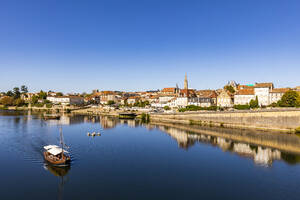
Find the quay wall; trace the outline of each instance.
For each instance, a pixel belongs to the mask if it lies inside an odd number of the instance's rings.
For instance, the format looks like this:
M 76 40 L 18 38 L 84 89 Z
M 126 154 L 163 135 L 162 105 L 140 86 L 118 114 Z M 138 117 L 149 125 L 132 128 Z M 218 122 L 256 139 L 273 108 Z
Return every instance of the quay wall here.
M 192 124 L 205 125 L 226 127 L 241 128 L 250 128 L 266 130 L 272 130 L 290 132 L 294 132 L 296 128 L 300 127 L 300 110 L 293 110 L 291 111 L 267 111 L 245 112 L 210 112 L 200 113 L 202 112 L 194 113 L 185 113 L 163 114 L 152 114 L 150 117 L 151 120 L 156 121 L 177 123 L 188 124 Z

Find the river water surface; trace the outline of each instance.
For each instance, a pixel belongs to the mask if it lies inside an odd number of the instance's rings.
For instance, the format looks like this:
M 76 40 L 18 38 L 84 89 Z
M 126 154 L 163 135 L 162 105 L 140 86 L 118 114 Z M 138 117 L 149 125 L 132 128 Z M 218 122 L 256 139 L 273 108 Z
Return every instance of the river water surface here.
M 90 199 L 227 199 L 300 199 L 300 138 L 296 135 L 236 130 L 221 128 L 177 125 L 173 124 L 144 124 L 138 121 L 130 120 L 121 120 L 107 117 L 77 116 L 62 116 L 60 120 L 44 120 L 37 114 L 0 111 L 0 157 L 1 161 L 0 174 L 1 179 L 0 186 L 1 199 Z M 65 141 L 70 147 L 72 162 L 70 168 L 56 168 L 45 164 L 42 155 L 44 146 L 50 144 L 58 144 L 59 136 L 59 126 L 63 130 Z M 102 136 L 90 137 L 86 132 L 100 132 Z

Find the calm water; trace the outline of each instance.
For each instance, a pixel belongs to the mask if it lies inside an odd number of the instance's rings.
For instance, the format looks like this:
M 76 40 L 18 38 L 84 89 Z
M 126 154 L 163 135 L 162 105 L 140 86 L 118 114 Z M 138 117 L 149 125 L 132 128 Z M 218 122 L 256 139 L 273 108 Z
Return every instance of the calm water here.
M 125 120 L 119 120 L 105 117 L 63 116 L 59 121 L 55 120 L 44 121 L 38 115 L 6 112 L 1 111 L 0 116 L 0 155 L 1 163 L 0 178 L 1 199 L 115 199 L 283 199 L 300 199 L 300 139 L 297 135 L 273 134 L 258 132 L 205 127 L 157 124 L 151 124 L 143 125 L 137 121 Z M 42 156 L 43 146 L 49 144 L 57 144 L 59 136 L 59 124 L 62 124 L 65 140 L 70 147 L 72 158 L 72 166 L 67 169 L 56 168 L 45 165 Z M 102 136 L 94 137 L 88 137 L 87 132 L 101 132 Z

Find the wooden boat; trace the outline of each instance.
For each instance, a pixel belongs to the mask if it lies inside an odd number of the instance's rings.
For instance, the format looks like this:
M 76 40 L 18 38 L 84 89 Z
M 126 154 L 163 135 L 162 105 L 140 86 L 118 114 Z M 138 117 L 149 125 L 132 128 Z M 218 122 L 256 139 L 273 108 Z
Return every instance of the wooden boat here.
M 58 115 L 44 114 L 46 115 L 43 115 L 44 120 L 59 120 L 60 118 L 60 116 Z
M 45 161 L 46 161 L 50 164 L 54 165 L 55 166 L 66 166 L 70 165 L 71 159 L 68 151 L 64 150 L 64 148 L 63 148 L 65 145 L 63 141 L 63 137 L 61 129 L 60 130 L 60 142 L 61 146 L 54 145 L 50 145 L 44 146 L 45 151 L 43 153 Z

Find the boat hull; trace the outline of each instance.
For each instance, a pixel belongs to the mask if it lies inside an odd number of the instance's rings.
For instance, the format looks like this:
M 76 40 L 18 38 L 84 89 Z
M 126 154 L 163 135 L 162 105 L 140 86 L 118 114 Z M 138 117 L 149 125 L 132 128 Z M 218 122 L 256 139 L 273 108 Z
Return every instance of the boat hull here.
M 47 152 L 45 152 L 43 153 L 45 161 L 50 164 L 54 166 L 61 166 L 59 167 L 69 166 L 71 162 L 70 156 L 63 154 L 62 158 L 58 159 L 57 157 L 52 155 Z

